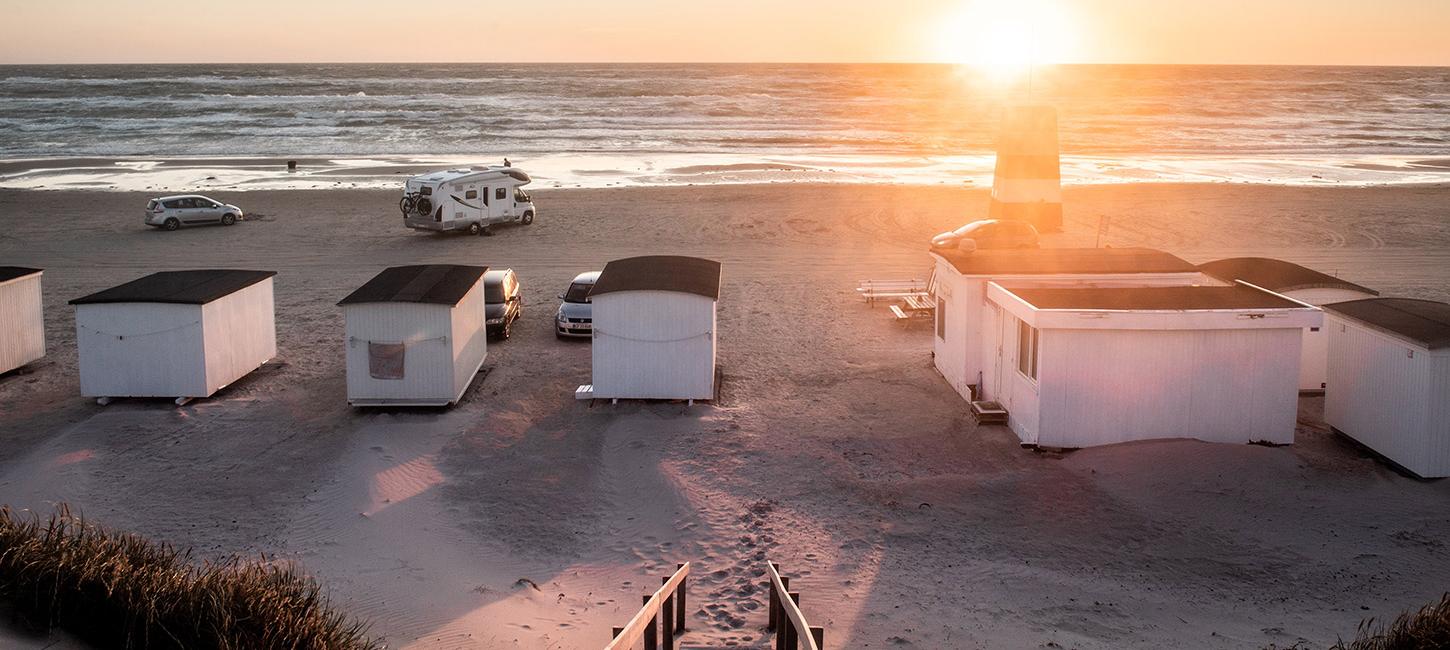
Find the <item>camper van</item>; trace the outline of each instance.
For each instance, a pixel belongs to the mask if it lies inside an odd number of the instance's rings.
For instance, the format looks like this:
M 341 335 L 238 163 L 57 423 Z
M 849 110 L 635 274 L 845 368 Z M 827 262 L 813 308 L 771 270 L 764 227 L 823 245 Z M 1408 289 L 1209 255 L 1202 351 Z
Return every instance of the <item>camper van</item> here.
M 532 180 L 521 169 L 505 166 L 490 166 L 434 172 L 410 178 L 407 182 L 400 206 L 407 227 L 420 230 L 449 231 L 461 230 L 478 235 L 491 234 L 491 226 L 501 223 L 531 224 L 536 213 L 531 197 L 520 188 Z

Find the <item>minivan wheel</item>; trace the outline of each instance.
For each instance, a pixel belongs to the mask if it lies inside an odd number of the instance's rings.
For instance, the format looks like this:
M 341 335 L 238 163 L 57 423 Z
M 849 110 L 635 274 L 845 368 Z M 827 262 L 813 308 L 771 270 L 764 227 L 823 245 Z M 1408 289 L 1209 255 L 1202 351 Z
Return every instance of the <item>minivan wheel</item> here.
M 237 220 L 236 215 L 229 213 L 223 215 L 221 222 L 223 225 L 230 226 L 235 224 Z
M 469 234 L 476 236 L 482 234 L 483 230 L 482 226 L 478 223 L 470 223 L 468 230 Z
M 525 212 L 522 218 L 521 223 L 527 225 L 533 223 L 534 217 L 534 212 Z
M 180 226 L 179 220 L 173 217 L 174 218 L 167 218 L 163 224 L 163 228 L 168 231 L 173 231 L 177 230 Z

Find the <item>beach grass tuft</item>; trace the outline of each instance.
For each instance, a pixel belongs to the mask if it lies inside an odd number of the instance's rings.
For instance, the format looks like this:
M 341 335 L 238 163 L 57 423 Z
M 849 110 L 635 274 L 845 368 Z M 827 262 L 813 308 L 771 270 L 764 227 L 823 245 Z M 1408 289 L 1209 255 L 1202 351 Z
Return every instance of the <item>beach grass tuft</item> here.
M 91 524 L 62 505 L 45 521 L 36 513 L 0 507 L 0 600 L 20 623 L 38 631 L 63 629 L 101 648 L 131 649 L 300 650 L 380 650 L 383 646 L 367 637 L 367 627 L 331 607 L 317 583 L 292 565 L 233 557 L 217 562 L 196 562 L 190 551 Z
M 1334 646 L 1331 650 L 1416 650 L 1434 648 L 1450 648 L 1450 593 L 1446 593 L 1438 602 L 1425 606 L 1417 611 L 1401 613 L 1388 627 L 1372 618 L 1361 622 L 1355 640 L 1347 643 L 1342 641 Z

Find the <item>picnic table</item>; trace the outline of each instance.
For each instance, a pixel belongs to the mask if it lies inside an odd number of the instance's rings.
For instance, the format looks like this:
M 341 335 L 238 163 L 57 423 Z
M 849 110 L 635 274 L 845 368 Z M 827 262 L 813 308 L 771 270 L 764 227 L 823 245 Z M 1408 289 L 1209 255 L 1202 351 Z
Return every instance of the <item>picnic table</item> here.
M 935 305 L 930 297 L 925 295 L 909 295 L 902 298 L 902 306 L 892 305 L 890 309 L 898 322 L 908 324 L 912 321 L 929 320 L 933 319 L 935 314 Z

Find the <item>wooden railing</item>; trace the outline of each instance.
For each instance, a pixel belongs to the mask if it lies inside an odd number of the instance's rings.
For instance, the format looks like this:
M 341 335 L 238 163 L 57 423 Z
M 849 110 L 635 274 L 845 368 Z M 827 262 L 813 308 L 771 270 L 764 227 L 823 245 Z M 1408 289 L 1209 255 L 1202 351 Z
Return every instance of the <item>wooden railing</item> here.
M 824 628 L 810 626 L 800 608 L 800 594 L 789 590 L 789 578 L 780 575 L 778 564 L 768 561 L 767 570 L 769 581 L 769 609 L 767 630 L 776 633 L 775 650 L 822 650 L 824 646 Z
M 613 640 L 605 646 L 605 650 L 622 650 L 633 648 L 642 641 L 644 650 L 658 650 L 662 640 L 663 650 L 674 650 L 676 636 L 685 633 L 687 581 L 691 566 L 689 562 L 677 565 L 677 571 L 671 576 L 662 578 L 662 586 L 651 595 L 643 596 L 643 606 L 625 626 L 613 628 Z

